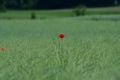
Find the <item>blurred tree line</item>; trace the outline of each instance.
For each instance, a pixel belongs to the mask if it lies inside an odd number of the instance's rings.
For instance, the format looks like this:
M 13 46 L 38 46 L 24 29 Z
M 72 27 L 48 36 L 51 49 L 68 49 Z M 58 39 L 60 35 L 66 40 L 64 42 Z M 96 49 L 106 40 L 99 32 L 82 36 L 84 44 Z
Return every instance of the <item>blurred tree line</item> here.
M 52 9 L 67 8 L 71 8 L 76 6 L 80 4 L 83 4 L 90 7 L 101 6 L 111 6 L 120 4 L 120 0 L 0 0 L 0 10 L 13 9 Z

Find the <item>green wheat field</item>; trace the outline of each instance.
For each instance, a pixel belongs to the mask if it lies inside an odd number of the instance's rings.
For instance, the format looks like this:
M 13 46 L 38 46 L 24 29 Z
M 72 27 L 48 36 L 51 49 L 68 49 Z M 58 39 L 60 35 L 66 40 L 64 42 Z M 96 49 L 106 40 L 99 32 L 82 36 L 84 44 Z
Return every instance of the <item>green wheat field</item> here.
M 62 18 L 48 19 L 38 20 L 40 19 L 32 20 L 0 20 L 0 47 L 3 47 L 7 49 L 4 51 L 0 51 L 0 80 L 120 80 L 120 20 L 116 21 L 108 20 L 82 20 L 77 17 L 71 18 L 73 17 L 69 18 Z M 61 33 L 65 33 L 65 38 L 63 39 L 59 39 L 57 35 Z

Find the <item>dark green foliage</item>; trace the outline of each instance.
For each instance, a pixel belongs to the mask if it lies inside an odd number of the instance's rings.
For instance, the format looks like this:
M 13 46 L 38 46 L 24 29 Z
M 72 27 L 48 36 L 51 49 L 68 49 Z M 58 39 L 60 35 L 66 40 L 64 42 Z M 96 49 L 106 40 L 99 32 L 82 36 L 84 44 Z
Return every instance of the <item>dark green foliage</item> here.
M 37 13 L 33 12 L 31 14 L 31 19 L 36 19 L 36 14 Z
M 4 0 L 0 0 L 0 12 L 6 12 L 5 1 Z
M 0 6 L 0 12 L 6 12 L 6 8 L 4 6 Z
M 65 8 L 70 8 L 76 6 L 78 4 L 83 3 L 87 5 L 89 7 L 102 7 L 109 6 L 120 5 L 120 0 L 100 0 L 100 3 L 99 0 L 0 0 L 0 5 L 5 3 L 5 7 L 7 7 L 7 9 L 50 9 Z M 71 3 L 68 5 L 66 4 Z
M 75 16 L 82 16 L 86 14 L 86 8 L 87 10 L 86 6 L 82 5 L 77 6 L 74 10 L 74 12 Z

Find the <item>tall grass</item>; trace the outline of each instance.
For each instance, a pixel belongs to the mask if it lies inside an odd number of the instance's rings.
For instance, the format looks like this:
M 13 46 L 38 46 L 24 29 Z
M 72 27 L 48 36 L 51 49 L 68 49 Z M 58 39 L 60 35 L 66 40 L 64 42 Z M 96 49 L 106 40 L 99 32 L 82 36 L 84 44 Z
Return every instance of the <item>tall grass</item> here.
M 118 20 L 117 22 L 113 21 L 93 21 L 79 20 L 79 18 L 69 18 L 71 19 L 67 19 L 35 20 L 0 20 L 0 47 L 6 47 L 8 50 L 4 52 L 0 52 L 0 80 L 119 80 L 120 78 L 119 73 L 120 75 L 120 60 L 119 62 L 120 56 L 120 27 L 120 23 Z M 57 35 L 59 33 L 64 33 L 66 37 L 62 40 L 58 40 Z

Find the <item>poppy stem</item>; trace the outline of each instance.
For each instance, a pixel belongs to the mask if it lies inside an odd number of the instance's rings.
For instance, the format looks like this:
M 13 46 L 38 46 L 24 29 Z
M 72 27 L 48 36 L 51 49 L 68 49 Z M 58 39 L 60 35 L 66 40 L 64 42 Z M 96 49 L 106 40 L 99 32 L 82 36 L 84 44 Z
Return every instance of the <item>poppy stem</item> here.
M 63 64 L 63 49 L 61 48 L 63 48 L 61 43 L 61 39 L 59 39 L 58 46 L 58 54 L 59 56 L 60 64 Z

